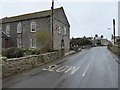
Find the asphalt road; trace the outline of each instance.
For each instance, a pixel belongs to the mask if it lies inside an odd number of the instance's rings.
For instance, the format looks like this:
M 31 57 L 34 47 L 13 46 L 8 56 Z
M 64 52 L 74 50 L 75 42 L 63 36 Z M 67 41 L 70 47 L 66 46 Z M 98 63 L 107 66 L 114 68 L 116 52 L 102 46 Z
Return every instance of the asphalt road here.
M 83 50 L 80 52 L 76 54 L 69 56 L 68 56 L 61 60 L 59 60 L 55 62 L 36 69 L 22 74 L 17 76 L 16 76 L 3 80 L 3 88 L 118 88 L 118 64 L 116 61 L 118 58 L 107 49 L 107 47 L 94 47 L 94 48 Z

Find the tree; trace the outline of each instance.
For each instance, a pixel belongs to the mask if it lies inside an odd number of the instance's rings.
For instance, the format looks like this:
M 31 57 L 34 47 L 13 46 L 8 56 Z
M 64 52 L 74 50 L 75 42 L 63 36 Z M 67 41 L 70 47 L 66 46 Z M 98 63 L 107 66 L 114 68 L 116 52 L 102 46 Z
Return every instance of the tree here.
M 93 43 L 91 41 L 86 38 L 82 38 L 80 44 L 81 46 L 86 45 L 91 45 Z
M 93 43 L 88 39 L 90 38 L 86 38 L 85 37 L 81 38 L 73 38 L 75 39 L 72 38 L 70 42 L 71 46 L 77 45 L 81 46 L 86 45 L 91 45 Z
M 43 52 L 46 52 L 50 50 L 50 47 L 52 39 L 50 33 L 46 31 L 39 31 L 38 33 L 37 31 L 36 37 L 38 44 L 39 42 L 40 48 L 40 50 L 41 48 Z
M 82 37 L 85 39 L 86 39 L 86 36 Z
M 103 35 L 101 35 L 101 39 L 103 39 Z
M 95 34 L 95 37 L 98 37 L 98 34 Z

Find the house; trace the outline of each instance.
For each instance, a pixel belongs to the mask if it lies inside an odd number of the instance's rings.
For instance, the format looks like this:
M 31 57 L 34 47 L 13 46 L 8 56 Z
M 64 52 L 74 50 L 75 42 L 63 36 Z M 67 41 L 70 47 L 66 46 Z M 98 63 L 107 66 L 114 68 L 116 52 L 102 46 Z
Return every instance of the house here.
M 101 45 L 102 45 L 106 46 L 110 44 L 110 41 L 107 39 L 101 39 Z
M 94 37 L 93 43 L 95 44 L 93 45 L 101 45 L 101 37 Z
M 5 48 L 9 48 L 10 46 L 10 37 L 11 36 L 7 35 L 7 33 L 1 30 L 2 38 L 2 47 Z
M 106 46 L 110 44 L 110 41 L 107 39 L 106 39 L 99 37 L 94 37 L 93 44 L 96 45 L 102 45 Z
M 17 16 L 9 17 L 2 18 L 2 34 L 3 42 L 4 42 L 2 46 L 3 46 L 3 48 L 13 47 L 24 48 L 30 49 L 41 48 L 41 44 L 36 40 L 36 36 L 38 32 L 46 31 L 48 33 L 52 36 L 52 41 L 51 39 L 47 40 L 51 42 L 47 45 L 49 45 L 49 49 L 56 50 L 64 49 L 66 53 L 67 52 L 69 51 L 70 41 L 70 25 L 67 18 L 65 13 L 63 7 L 58 8 L 54 9 L 53 14 L 53 33 L 52 30 L 52 10 L 47 10 L 39 12 L 31 13 Z

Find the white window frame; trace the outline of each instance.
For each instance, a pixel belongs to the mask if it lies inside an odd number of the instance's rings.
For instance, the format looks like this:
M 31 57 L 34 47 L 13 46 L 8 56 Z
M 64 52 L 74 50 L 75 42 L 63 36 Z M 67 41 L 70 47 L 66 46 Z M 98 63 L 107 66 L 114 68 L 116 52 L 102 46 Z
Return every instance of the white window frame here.
M 31 48 L 36 48 L 36 39 L 30 39 L 30 45 L 31 45 Z M 34 41 L 35 40 L 35 41 Z M 35 43 L 34 43 L 35 42 Z
M 67 29 L 64 25 L 64 35 L 67 35 Z
M 6 34 L 9 35 L 10 35 L 10 25 L 6 25 Z
M 22 47 L 22 43 L 21 39 L 17 39 L 17 47 L 20 48 Z
M 36 23 L 37 22 L 33 21 L 31 23 L 31 32 L 36 32 Z M 33 30 L 33 25 L 35 29 L 35 31 L 33 31 Z
M 22 27 L 21 23 L 18 23 L 17 28 L 17 33 L 22 33 Z
M 58 33 L 61 34 L 61 27 L 59 25 L 58 29 Z

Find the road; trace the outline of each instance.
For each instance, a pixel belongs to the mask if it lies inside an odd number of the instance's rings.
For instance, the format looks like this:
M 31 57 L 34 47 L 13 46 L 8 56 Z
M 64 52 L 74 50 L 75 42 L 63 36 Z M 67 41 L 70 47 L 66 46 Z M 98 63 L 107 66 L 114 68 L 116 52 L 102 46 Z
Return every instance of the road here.
M 44 66 L 36 69 L 32 71 L 27 72 L 20 75 L 16 76 L 3 80 L 3 88 L 118 88 L 118 64 L 116 61 L 117 57 L 108 50 L 107 47 L 94 47 L 94 48 L 82 50 L 82 51 L 76 54 L 69 56 L 66 57 L 61 60 L 59 60 L 55 62 Z

